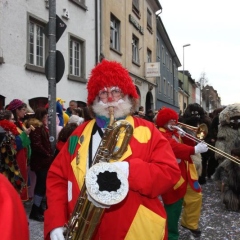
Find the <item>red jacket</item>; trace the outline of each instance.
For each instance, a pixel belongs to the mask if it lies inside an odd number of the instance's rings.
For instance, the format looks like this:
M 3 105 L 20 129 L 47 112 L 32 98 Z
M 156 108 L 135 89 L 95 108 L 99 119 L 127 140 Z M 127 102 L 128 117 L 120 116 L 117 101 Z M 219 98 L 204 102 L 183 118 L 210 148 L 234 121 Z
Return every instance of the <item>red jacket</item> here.
M 127 196 L 121 203 L 111 206 L 107 211 L 106 209 L 94 239 L 110 240 L 147 239 L 167 239 L 166 222 L 166 213 L 158 197 L 173 187 L 180 177 L 180 171 L 169 143 L 156 128 L 152 123 L 139 118 L 128 117 L 127 119 L 134 128 L 134 132 L 129 143 L 128 150 L 119 161 L 123 160 L 129 162 L 129 175 L 128 179 L 129 185 L 129 191 Z M 63 148 L 54 161 L 49 170 L 47 181 L 47 190 L 48 208 L 45 213 L 44 230 L 45 239 L 49 239 L 49 235 L 50 231 L 67 223 L 72 212 L 82 185 L 86 170 L 86 163 L 91 132 L 95 119 L 79 126 L 73 133 L 68 142 Z M 77 152 L 80 157 L 80 163 L 76 167 L 76 158 Z
M 160 132 L 162 132 L 163 136 L 169 141 L 174 153 L 176 158 L 177 158 L 178 164 L 181 171 L 181 177 L 178 182 L 174 187 L 174 188 L 162 196 L 163 202 L 166 204 L 172 204 L 176 202 L 180 199 L 184 197 L 184 196 L 186 192 L 188 182 L 189 183 L 193 190 L 197 192 L 201 192 L 201 188 L 198 182 L 198 177 L 195 166 L 190 156 L 195 154 L 195 150 L 193 146 L 190 146 L 182 143 L 181 137 L 179 135 L 176 131 L 171 131 L 167 129 L 163 128 L 159 128 Z
M 13 187 L 8 180 L 4 175 L 0 174 L 0 212 L 1 218 L 0 223 L 1 235 L 1 239 L 9 240 L 14 239 L 29 240 L 29 233 L 27 217 L 25 210 L 21 201 L 20 197 L 17 192 Z

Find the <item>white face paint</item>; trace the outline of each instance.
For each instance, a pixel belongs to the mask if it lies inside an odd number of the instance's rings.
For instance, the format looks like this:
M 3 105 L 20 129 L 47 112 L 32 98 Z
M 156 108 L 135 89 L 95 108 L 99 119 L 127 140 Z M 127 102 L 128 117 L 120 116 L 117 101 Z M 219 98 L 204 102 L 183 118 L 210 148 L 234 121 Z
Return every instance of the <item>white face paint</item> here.
M 131 113 L 132 104 L 128 96 L 129 95 L 127 95 L 122 98 L 116 101 L 108 102 L 104 103 L 103 101 L 99 101 L 99 97 L 97 96 L 93 104 L 93 111 L 99 116 L 104 116 L 108 118 L 109 118 L 109 112 L 108 108 L 111 106 L 115 107 L 114 108 L 114 117 L 117 118 L 125 117 Z

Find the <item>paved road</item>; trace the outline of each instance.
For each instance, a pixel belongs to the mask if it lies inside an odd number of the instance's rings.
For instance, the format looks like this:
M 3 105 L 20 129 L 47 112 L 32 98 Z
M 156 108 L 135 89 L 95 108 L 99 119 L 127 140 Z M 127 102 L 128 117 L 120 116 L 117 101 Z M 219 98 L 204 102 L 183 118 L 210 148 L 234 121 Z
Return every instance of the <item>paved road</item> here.
M 30 240 L 43 240 L 43 223 L 29 219 L 30 236 Z M 25 204 L 24 202 L 25 209 L 27 213 L 27 215 L 28 217 L 31 209 L 31 207 L 32 203 L 30 202 L 26 202 Z
M 216 185 L 212 180 L 208 180 L 206 184 L 202 186 L 203 190 L 203 204 L 201 217 L 200 222 L 200 226 L 202 233 L 201 240 L 240 240 L 240 213 L 227 211 L 221 203 L 220 198 L 220 192 L 216 190 Z M 43 224 L 29 219 L 30 233 L 30 240 L 43 240 Z M 179 240 L 188 240 L 193 239 L 188 231 L 180 227 L 180 236 Z M 25 203 L 25 207 L 28 215 L 31 207 L 31 203 Z

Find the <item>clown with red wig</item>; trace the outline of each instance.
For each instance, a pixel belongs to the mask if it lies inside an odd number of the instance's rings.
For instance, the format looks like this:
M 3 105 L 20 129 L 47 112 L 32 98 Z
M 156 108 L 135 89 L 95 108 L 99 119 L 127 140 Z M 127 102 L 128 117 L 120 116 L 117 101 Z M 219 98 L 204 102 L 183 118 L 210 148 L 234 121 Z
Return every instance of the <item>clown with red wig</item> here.
M 184 227 L 190 230 L 194 237 L 198 237 L 202 234 L 198 227 L 198 222 L 199 222 L 202 200 L 201 188 L 198 182 L 198 175 L 194 164 L 191 157 L 193 155 L 208 151 L 206 143 L 198 143 L 195 147 L 183 144 L 182 138 L 186 138 L 183 131 L 176 126 L 178 122 L 178 114 L 173 110 L 169 108 L 164 108 L 158 112 L 155 122 L 160 131 L 170 143 L 181 171 L 181 177 L 175 186 L 168 192 L 162 195 L 162 197 L 168 218 L 168 228 L 169 240 L 177 240 L 179 236 L 178 227 L 178 223 L 182 209 L 182 205 L 184 206 L 182 215 L 181 224 Z
M 115 120 L 126 121 L 133 127 L 133 133 L 122 157 L 116 162 L 105 163 L 108 165 L 115 165 L 123 173 L 127 180 L 128 190 L 125 198 L 120 202 L 116 204 L 106 206 L 106 203 L 103 204 L 96 201 L 91 195 L 87 198 L 98 208 L 105 208 L 102 218 L 91 239 L 114 240 L 131 239 L 167 239 L 166 213 L 162 204 L 159 200 L 157 196 L 164 194 L 176 184 L 180 176 L 180 171 L 169 143 L 156 128 L 152 123 L 139 118 L 132 117 L 138 97 L 135 87 L 126 69 L 119 63 L 104 60 L 93 69 L 87 86 L 88 94 L 88 104 L 95 117 L 79 126 L 73 133 L 50 167 L 47 180 L 47 198 L 48 208 L 45 213 L 44 231 L 45 239 L 64 239 L 63 234 L 65 225 L 69 220 L 84 182 L 85 176 L 87 177 L 91 169 L 102 163 L 96 163 L 91 167 L 93 159 L 110 120 L 110 113 L 109 109 L 113 110 Z M 97 191 L 101 196 L 101 189 Z M 106 184 L 111 184 L 111 182 L 106 182 Z

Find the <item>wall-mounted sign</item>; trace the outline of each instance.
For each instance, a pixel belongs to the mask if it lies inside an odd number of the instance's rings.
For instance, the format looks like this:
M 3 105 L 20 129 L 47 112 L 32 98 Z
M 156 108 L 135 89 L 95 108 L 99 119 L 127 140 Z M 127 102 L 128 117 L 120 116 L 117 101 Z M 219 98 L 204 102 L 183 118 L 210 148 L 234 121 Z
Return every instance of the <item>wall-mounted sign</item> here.
M 130 13 L 129 16 L 129 22 L 132 23 L 135 28 L 143 35 L 144 33 L 142 25 L 141 27 L 140 25 L 136 20 Z
M 142 85 L 142 81 L 136 78 L 135 77 L 135 81 L 134 81 L 136 85 L 142 86 L 140 85 Z
M 160 75 L 160 62 L 156 62 L 152 63 L 145 63 L 145 77 L 159 77 Z

